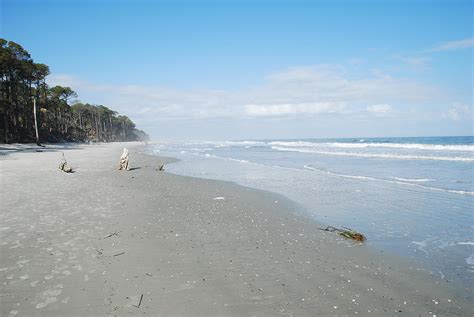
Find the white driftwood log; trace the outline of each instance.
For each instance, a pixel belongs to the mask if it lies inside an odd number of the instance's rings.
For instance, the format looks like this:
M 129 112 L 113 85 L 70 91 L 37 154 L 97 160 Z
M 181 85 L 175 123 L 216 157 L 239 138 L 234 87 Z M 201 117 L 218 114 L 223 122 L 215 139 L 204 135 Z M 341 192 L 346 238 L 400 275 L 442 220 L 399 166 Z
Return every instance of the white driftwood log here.
M 129 153 L 127 148 L 124 148 L 122 155 L 120 159 L 119 170 L 130 170 L 129 165 Z
M 65 157 L 64 153 L 62 151 L 62 157 L 61 161 L 59 165 L 59 169 L 63 171 L 63 172 L 70 173 L 72 172 L 72 168 L 69 166 L 68 165 L 66 160 Z

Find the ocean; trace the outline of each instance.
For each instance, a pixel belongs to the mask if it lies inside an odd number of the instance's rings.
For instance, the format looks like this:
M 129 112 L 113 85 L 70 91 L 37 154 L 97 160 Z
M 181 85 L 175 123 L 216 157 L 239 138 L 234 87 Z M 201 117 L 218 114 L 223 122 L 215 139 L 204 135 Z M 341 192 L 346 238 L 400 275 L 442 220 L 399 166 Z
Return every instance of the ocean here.
M 189 142 L 164 142 L 148 147 L 149 152 L 157 155 L 177 157 L 181 161 L 167 166 L 167 171 L 175 174 L 236 182 L 241 185 L 279 193 L 299 203 L 306 214 L 318 222 L 326 225 L 350 227 L 364 233 L 368 238 L 367 244 L 385 252 L 408 257 L 426 267 L 441 280 L 459 283 L 472 294 L 474 281 L 474 136 L 454 137 L 369 138 L 217 141 Z

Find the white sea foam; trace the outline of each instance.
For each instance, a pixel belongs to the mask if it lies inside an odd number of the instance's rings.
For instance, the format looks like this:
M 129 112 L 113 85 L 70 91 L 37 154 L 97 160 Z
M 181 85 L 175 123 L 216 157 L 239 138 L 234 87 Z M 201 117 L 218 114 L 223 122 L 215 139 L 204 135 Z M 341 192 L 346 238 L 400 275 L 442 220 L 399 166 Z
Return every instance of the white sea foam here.
M 412 241 L 413 244 L 417 245 L 417 249 L 424 252 L 427 256 L 429 253 L 426 249 L 428 245 L 428 239 L 425 240 L 421 241 Z
M 456 244 L 461 245 L 473 245 L 474 247 L 474 242 L 468 241 L 464 242 L 459 242 Z
M 306 148 L 297 148 L 276 146 L 272 146 L 271 148 L 278 151 L 285 151 L 306 153 L 310 153 L 327 155 L 346 156 L 350 156 L 370 158 L 400 159 L 407 160 L 428 160 L 451 161 L 474 162 L 474 156 L 435 156 L 413 155 L 403 155 L 383 153 L 364 153 L 350 152 L 328 151 L 321 151 L 316 149 Z
M 468 257 L 467 257 L 465 261 L 469 268 L 469 272 L 473 273 L 474 271 L 474 254 L 472 254 Z
M 273 147 L 274 146 L 294 147 L 321 147 L 328 143 L 318 143 L 303 141 L 296 141 L 292 142 L 288 141 L 275 141 L 267 143 Z
M 247 160 L 239 159 L 232 158 L 219 156 L 207 153 L 203 155 L 198 153 L 195 153 L 195 155 L 200 156 L 207 157 L 205 158 L 210 158 L 226 160 L 233 161 L 241 163 L 251 163 L 251 162 Z
M 363 180 L 378 181 L 404 185 L 419 187 L 425 189 L 452 193 L 464 195 L 474 195 L 474 192 L 469 191 L 455 190 L 446 189 L 434 187 L 427 186 L 414 183 L 407 182 L 395 180 L 383 179 L 365 176 L 351 175 L 341 174 L 323 170 L 315 168 L 309 165 L 305 165 L 304 168 L 310 170 L 324 173 L 335 176 L 346 178 Z
M 257 141 L 207 141 L 203 143 L 205 144 L 212 145 L 216 148 L 228 147 L 239 146 L 243 146 L 247 148 L 254 146 L 263 146 L 267 143 L 263 142 Z
M 430 182 L 435 180 L 433 179 L 423 179 L 411 178 L 413 179 L 407 178 L 394 177 L 392 178 L 400 181 L 413 182 Z
M 202 152 L 200 153 L 204 152 L 213 150 L 211 149 L 213 148 L 203 148 L 191 147 L 186 149 L 190 152 L 199 152 L 197 153 Z
M 316 147 L 320 148 L 322 147 L 329 148 L 333 147 L 340 148 L 387 148 L 406 149 L 419 150 L 442 151 L 463 151 L 474 152 L 474 145 L 445 145 L 435 144 L 393 143 L 356 143 L 334 142 L 320 142 L 322 143 L 314 142 L 301 141 L 291 142 L 279 141 L 278 141 L 268 143 L 273 146 L 298 147 Z
M 250 161 L 241 159 L 229 158 L 224 158 L 232 161 L 234 161 L 242 163 L 250 163 L 248 162 Z

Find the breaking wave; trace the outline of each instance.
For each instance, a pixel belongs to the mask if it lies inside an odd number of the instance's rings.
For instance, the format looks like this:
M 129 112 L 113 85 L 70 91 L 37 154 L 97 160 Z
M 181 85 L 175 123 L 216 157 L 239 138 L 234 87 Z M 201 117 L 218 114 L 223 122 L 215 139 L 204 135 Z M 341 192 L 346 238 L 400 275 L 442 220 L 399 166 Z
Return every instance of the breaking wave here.
M 393 177 L 393 179 L 395 179 L 399 181 L 414 182 L 429 182 L 434 181 L 434 179 L 430 179 L 414 178 L 413 179 L 407 178 Z
M 352 152 L 330 151 L 321 151 L 316 149 L 310 148 L 284 147 L 278 146 L 272 146 L 271 148 L 275 150 L 281 151 L 285 151 L 306 153 L 321 154 L 326 155 L 349 156 L 371 158 L 397 159 L 410 160 L 428 160 L 449 161 L 474 162 L 474 156 L 438 156 L 416 155 L 409 155 L 411 154 L 403 155 L 399 154 L 377 153 L 364 153 Z
M 419 150 L 442 151 L 461 151 L 474 152 L 474 145 L 450 145 L 428 144 L 422 144 L 388 143 L 356 143 L 334 142 L 330 142 L 322 143 L 302 141 L 291 142 L 276 141 L 268 143 L 273 146 L 297 147 L 340 148 L 387 148 L 404 149 Z
M 346 178 L 362 180 L 379 181 L 391 183 L 404 185 L 413 186 L 425 189 L 439 191 L 452 193 L 464 195 L 474 195 L 474 192 L 470 191 L 455 190 L 433 187 L 402 181 L 377 178 L 365 176 L 351 175 L 336 173 L 320 169 L 315 168 L 310 165 L 304 165 L 304 168 L 309 170 L 323 173 L 335 176 Z

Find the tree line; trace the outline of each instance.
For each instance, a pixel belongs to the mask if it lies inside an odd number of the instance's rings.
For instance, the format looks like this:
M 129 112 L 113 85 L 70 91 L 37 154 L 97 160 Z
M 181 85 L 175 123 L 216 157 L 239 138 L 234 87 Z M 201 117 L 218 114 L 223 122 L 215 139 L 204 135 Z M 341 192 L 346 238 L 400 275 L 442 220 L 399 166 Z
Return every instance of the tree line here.
M 77 94 L 69 87 L 55 86 L 50 88 L 46 82 L 46 78 L 50 73 L 48 65 L 35 63 L 28 52 L 20 44 L 0 38 L 0 143 L 31 142 L 53 142 L 76 141 L 80 142 L 93 141 L 99 142 L 147 140 L 148 136 L 142 130 L 136 129 L 135 125 L 127 116 L 121 115 L 105 106 L 77 102 L 72 104 L 73 98 L 77 98 Z

